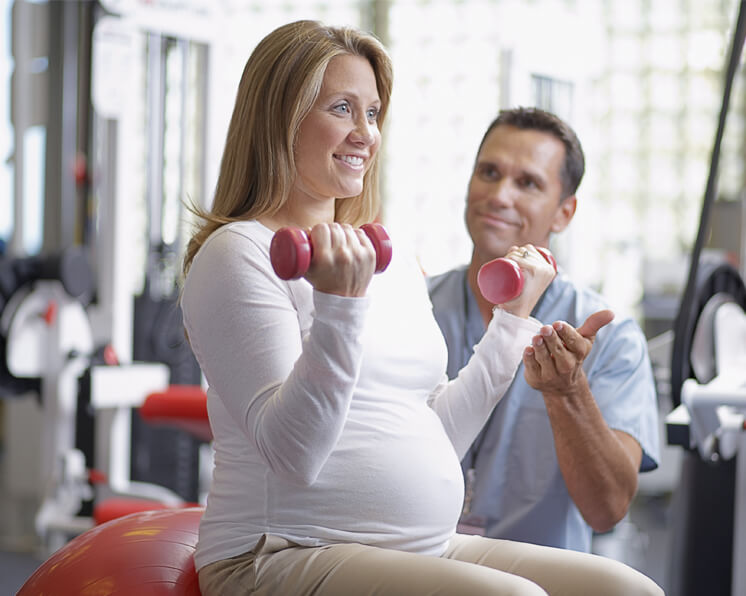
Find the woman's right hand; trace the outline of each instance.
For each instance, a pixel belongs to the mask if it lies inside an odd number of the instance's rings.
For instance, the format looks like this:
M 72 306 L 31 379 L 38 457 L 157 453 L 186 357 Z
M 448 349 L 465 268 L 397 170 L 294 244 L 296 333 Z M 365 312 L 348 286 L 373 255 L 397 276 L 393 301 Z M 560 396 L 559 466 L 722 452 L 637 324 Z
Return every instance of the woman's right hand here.
M 515 261 L 520 267 L 523 273 L 524 281 L 522 292 L 514 299 L 499 306 L 500 308 L 517 316 L 528 318 L 536 304 L 556 275 L 556 271 L 553 265 L 544 258 L 534 245 L 528 244 L 521 247 L 513 246 L 505 256 Z
M 360 297 L 365 295 L 376 267 L 376 253 L 371 241 L 363 230 L 347 224 L 333 223 L 316 224 L 309 232 L 313 249 L 313 254 L 309 268 L 304 277 L 311 283 L 316 290 L 326 293 L 351 297 Z

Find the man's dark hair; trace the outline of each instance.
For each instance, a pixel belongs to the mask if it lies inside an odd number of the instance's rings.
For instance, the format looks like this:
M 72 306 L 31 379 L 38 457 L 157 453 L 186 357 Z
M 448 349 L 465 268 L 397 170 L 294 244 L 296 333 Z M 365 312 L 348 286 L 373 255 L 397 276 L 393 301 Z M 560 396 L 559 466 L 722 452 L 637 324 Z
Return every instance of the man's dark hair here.
M 565 160 L 560 173 L 562 186 L 562 199 L 574 195 L 582 179 L 585 169 L 585 163 L 584 154 L 579 139 L 571 127 L 556 115 L 538 108 L 528 107 L 519 107 L 511 109 L 501 110 L 498 116 L 488 127 L 480 143 L 479 153 L 487 137 L 495 127 L 502 125 L 511 126 L 524 130 L 534 130 L 549 133 L 563 143 L 565 150 Z

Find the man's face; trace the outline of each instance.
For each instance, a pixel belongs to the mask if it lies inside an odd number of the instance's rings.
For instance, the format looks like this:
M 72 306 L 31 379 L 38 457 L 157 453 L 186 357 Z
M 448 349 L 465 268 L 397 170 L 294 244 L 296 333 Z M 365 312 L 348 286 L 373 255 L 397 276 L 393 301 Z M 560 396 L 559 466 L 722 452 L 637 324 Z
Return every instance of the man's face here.
M 465 216 L 467 227 L 473 241 L 477 258 L 484 262 L 505 255 L 512 245 L 531 244 L 548 247 L 550 233 L 560 232 L 569 222 L 575 210 L 575 196 L 561 200 L 562 188 L 560 174 L 565 158 L 565 148 L 561 141 L 548 133 L 535 130 L 525 130 L 501 124 L 489 133 L 479 153 L 469 184 Z

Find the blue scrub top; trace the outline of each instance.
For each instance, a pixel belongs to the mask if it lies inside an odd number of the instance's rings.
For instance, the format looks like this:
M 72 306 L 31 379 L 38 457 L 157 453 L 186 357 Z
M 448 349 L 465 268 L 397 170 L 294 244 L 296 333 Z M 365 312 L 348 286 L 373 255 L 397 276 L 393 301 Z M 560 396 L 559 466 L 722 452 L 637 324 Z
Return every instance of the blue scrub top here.
M 485 532 L 487 536 L 590 552 L 592 531 L 569 496 L 555 453 L 552 431 L 542 395 L 526 383 L 521 365 L 512 384 L 462 462 L 465 474 L 472 467 L 476 478 L 471 499 L 471 513 L 485 519 Z M 608 427 L 626 432 L 639 442 L 643 450 L 640 472 L 656 469 L 659 456 L 659 442 L 657 396 L 646 340 L 638 324 L 631 318 L 616 318 L 598 332 L 592 351 L 583 364 L 593 394 Z M 449 347 L 447 376 L 454 378 L 466 363 L 486 329 L 475 299 L 468 285 L 465 266 L 427 279 L 435 316 Z M 531 315 L 546 325 L 561 319 L 578 328 L 592 312 L 609 307 L 597 293 L 576 286 L 560 271 Z

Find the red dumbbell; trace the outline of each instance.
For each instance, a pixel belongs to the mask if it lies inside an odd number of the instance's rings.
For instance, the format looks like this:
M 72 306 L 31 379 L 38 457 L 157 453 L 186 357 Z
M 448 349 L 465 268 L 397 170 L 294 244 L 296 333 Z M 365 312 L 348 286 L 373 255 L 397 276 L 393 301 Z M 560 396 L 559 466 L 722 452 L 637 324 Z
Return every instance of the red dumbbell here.
M 278 230 L 275 234 L 270 245 L 270 257 L 272 265 L 277 275 L 284 280 L 297 279 L 303 276 L 309 268 L 312 257 L 312 247 L 310 237 L 303 229 L 292 227 L 286 227 Z M 376 253 L 376 263 L 375 272 L 379 273 L 385 270 L 391 261 L 392 253 L 392 243 L 384 227 L 377 223 L 370 223 L 360 226 L 372 242 Z
M 482 295 L 490 302 L 494 304 L 503 304 L 516 298 L 521 294 L 524 283 L 524 275 L 519 265 L 510 258 L 498 258 L 483 264 L 478 273 L 477 282 Z M 555 259 L 549 251 L 540 247 L 536 247 L 541 255 L 557 270 L 557 265 Z

